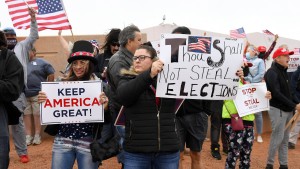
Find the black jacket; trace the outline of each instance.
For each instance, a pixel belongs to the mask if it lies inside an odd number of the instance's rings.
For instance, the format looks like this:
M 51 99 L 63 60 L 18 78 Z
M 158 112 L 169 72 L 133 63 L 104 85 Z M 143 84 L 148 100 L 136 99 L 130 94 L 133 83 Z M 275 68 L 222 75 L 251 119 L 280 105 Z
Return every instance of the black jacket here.
M 116 92 L 118 85 L 119 81 L 121 77 L 120 73 L 121 69 L 129 69 L 132 64 L 132 60 L 133 54 L 125 48 L 124 47 L 120 47 L 118 52 L 113 55 L 109 61 L 107 69 L 107 78 L 109 86 L 111 91 L 111 95 L 109 103 L 111 113 L 118 113 L 121 107 L 120 102 L 121 101 L 117 99 Z
M 151 83 L 154 87 L 155 81 L 150 76 L 150 72 L 146 71 L 136 76 L 127 76 L 121 79 L 117 91 L 118 97 L 124 107 L 124 111 L 126 119 L 125 126 L 125 134 L 124 149 L 128 152 L 139 153 L 172 152 L 179 151 L 179 144 L 180 140 L 177 131 L 175 117 L 175 99 L 160 99 L 160 104 L 157 105 L 154 91 L 150 87 Z
M 15 54 L 11 51 L 6 49 L 2 49 L 1 51 L 0 49 L 0 102 L 8 102 L 15 101 L 20 95 L 24 88 L 24 77 L 23 68 L 21 64 Z
M 267 88 L 271 93 L 272 94 L 272 98 L 270 101 L 270 106 L 272 106 L 284 111 L 293 111 L 296 106 L 297 105 L 293 102 L 293 98 L 291 93 L 289 84 L 288 80 L 287 69 L 275 62 L 274 61 L 272 65 L 271 66 L 267 71 L 264 77 L 266 82 Z
M 191 114 L 202 113 L 206 113 L 207 115 L 211 115 L 212 111 L 211 109 L 212 107 L 212 100 L 205 100 L 189 99 L 185 99 L 178 111 L 177 114 L 178 117 L 180 117 L 184 115 Z
M 102 78 L 104 77 L 101 76 L 101 75 L 103 72 L 106 66 L 107 68 L 108 64 L 108 63 L 112 55 L 111 52 L 107 51 L 104 51 L 104 53 L 100 54 L 95 57 L 97 59 L 98 63 L 95 67 L 94 73 L 98 76 L 97 77 L 101 79 L 102 80 L 107 80 Z

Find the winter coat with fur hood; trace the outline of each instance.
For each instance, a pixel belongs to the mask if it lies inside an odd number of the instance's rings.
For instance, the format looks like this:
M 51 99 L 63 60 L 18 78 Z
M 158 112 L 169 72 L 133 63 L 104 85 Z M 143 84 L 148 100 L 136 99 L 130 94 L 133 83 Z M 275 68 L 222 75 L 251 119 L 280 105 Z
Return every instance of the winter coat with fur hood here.
M 154 88 L 157 80 L 151 78 L 149 70 L 138 75 L 134 74 L 127 74 L 122 76 L 117 89 L 117 96 L 123 106 L 126 119 L 125 126 L 125 136 L 124 147 L 125 151 L 133 153 L 145 153 L 168 152 L 174 152 L 179 151 L 179 142 L 180 140 L 177 131 L 175 119 L 175 99 L 159 98 L 159 104 L 156 103 L 156 99 L 154 91 L 150 88 L 151 84 Z

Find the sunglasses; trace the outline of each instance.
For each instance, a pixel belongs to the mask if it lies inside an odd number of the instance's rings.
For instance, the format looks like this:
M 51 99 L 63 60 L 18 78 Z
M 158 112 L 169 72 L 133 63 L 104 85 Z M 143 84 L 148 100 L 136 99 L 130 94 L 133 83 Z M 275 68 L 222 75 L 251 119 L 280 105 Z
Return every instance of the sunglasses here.
M 114 42 L 110 44 L 112 45 L 110 46 L 115 46 L 113 47 L 117 46 L 120 47 L 120 44 L 118 42 Z

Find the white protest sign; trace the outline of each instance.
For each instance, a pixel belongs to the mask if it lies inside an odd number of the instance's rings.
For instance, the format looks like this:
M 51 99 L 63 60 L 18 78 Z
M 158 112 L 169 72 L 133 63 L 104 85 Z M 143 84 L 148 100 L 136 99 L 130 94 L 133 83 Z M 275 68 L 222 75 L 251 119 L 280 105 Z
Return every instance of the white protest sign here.
M 220 100 L 231 99 L 235 97 L 237 93 L 239 78 L 236 74 L 237 70 L 241 67 L 243 61 L 243 57 L 242 55 L 244 47 L 243 39 L 235 39 L 220 37 L 221 38 L 214 37 L 192 36 L 180 34 L 162 34 L 160 44 L 160 57 L 164 62 L 164 66 L 162 71 L 158 76 L 156 93 L 157 97 L 192 99 L 197 99 Z
M 160 41 L 159 40 L 157 41 L 151 41 L 151 43 L 152 47 L 156 50 L 158 58 L 160 55 Z
M 263 111 L 268 110 L 269 110 L 269 101 L 265 96 L 267 91 L 266 84 L 264 83 L 253 83 L 251 84 L 247 84 L 239 87 L 238 89 L 238 93 L 234 101 L 236 107 L 240 116 L 241 117 Z
M 101 81 L 67 81 L 63 82 L 42 82 L 42 91 L 46 93 L 48 99 L 40 105 L 40 110 L 41 114 L 40 116 L 42 125 L 47 124 L 73 123 L 85 123 L 104 122 L 104 118 L 103 107 L 99 101 L 99 97 L 101 93 L 102 89 Z
M 289 58 L 290 56 L 290 60 L 289 60 L 287 72 L 293 72 L 297 70 L 298 66 L 300 66 L 300 55 L 290 55 Z

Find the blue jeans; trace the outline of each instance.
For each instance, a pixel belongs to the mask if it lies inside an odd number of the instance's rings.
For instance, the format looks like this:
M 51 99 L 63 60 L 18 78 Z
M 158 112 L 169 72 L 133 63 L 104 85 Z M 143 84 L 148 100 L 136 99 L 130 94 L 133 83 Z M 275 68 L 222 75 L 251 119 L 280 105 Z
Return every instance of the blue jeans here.
M 89 146 L 92 140 L 92 137 L 90 137 L 79 139 L 72 139 L 56 136 L 54 140 L 54 142 L 52 152 L 52 169 L 72 169 L 75 161 L 77 159 L 78 169 L 97 169 L 99 163 L 97 162 L 94 163 L 92 160 L 92 156 L 91 155 Z
M 119 142 L 121 149 L 118 155 L 117 154 L 118 162 L 120 163 L 124 163 L 124 155 L 123 144 L 125 137 L 125 126 L 116 126 L 117 133 L 120 135 L 120 140 Z
M 259 112 L 255 114 L 255 118 L 256 130 L 257 134 L 261 135 L 262 134 L 263 126 L 263 119 L 262 112 Z
M 0 169 L 7 169 L 9 165 L 9 137 L 7 136 L 0 136 L 0 147 L 1 145 L 0 150 Z
M 155 153 L 131 153 L 124 151 L 124 169 L 178 169 L 180 156 L 179 151 L 177 152 L 169 153 L 165 152 Z

